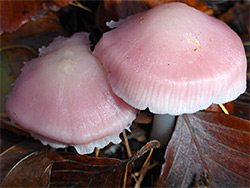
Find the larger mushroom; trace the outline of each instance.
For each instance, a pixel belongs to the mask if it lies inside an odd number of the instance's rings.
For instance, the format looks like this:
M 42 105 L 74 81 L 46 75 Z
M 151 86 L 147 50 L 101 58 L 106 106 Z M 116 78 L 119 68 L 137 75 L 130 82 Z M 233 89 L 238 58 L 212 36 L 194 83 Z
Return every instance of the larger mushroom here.
M 95 147 L 102 148 L 111 142 L 116 143 L 120 142 L 119 134 L 123 129 L 128 128 L 136 116 L 136 110 L 128 105 L 114 94 L 107 83 L 103 68 L 95 57 L 91 53 L 89 46 L 88 34 L 84 33 L 78 33 L 69 38 L 58 37 L 46 48 L 41 48 L 39 57 L 27 63 L 24 67 L 21 74 L 16 81 L 13 89 L 8 96 L 6 102 L 6 109 L 12 119 L 23 127 L 31 131 L 34 137 L 41 140 L 44 144 L 48 144 L 54 147 L 65 147 L 72 144 L 80 154 L 91 153 Z
M 185 113 L 193 113 L 200 110 L 205 109 L 213 103 L 219 104 L 234 100 L 246 90 L 246 58 L 243 45 L 238 35 L 223 22 L 182 3 L 168 3 L 153 8 L 147 11 L 131 16 L 117 24 L 113 24 L 116 28 L 104 34 L 104 35 L 96 46 L 93 54 L 101 60 L 107 73 L 108 80 L 115 94 L 124 99 L 127 103 L 136 108 L 142 110 L 148 108 L 152 113 L 162 114 L 179 115 Z

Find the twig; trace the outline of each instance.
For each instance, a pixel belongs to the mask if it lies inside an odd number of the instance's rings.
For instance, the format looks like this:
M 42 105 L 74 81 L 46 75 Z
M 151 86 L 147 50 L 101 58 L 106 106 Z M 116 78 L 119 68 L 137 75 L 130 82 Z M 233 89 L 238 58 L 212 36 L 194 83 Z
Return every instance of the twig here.
M 132 154 L 129 144 L 125 130 L 123 130 L 123 136 L 125 144 L 125 145 L 127 152 L 129 158 L 132 157 Z
M 148 168 L 150 164 L 150 162 L 146 164 L 144 168 L 142 168 L 142 172 L 141 170 L 139 178 L 134 187 L 135 188 L 140 188 L 141 183 L 148 170 Z
M 123 188 L 126 188 L 127 175 L 128 171 L 128 166 L 130 162 L 127 162 L 125 169 L 123 183 Z
M 145 175 L 148 170 L 150 162 L 149 161 L 150 158 L 152 154 L 153 150 L 153 147 L 150 151 L 150 152 L 142 167 L 142 169 L 140 171 L 140 175 L 138 181 L 136 183 L 134 188 L 140 188 L 140 185 Z
M 134 179 L 137 184 L 138 179 L 137 181 L 136 175 L 137 177 L 136 173 L 134 173 L 130 175 L 134 178 Z

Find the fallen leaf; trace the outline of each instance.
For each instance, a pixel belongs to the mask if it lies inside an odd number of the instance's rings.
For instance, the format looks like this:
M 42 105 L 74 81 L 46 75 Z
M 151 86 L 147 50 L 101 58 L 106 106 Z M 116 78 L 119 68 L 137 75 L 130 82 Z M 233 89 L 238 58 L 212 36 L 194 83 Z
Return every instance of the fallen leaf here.
M 165 153 L 165 164 L 163 165 L 161 175 L 156 184 L 157 187 L 194 187 L 198 185 L 209 186 L 205 184 L 217 187 L 250 187 L 250 182 L 249 178 L 250 174 L 250 163 L 249 159 L 250 155 L 250 144 L 249 140 L 250 134 L 250 122 L 230 115 L 226 115 L 222 113 L 203 112 L 199 112 L 195 114 L 183 115 L 178 118 L 177 124 L 174 133 Z
M 154 0 L 132 1 L 125 1 L 115 0 L 111 0 L 109 1 L 102 1 L 99 6 L 97 11 L 96 22 L 98 28 L 103 32 L 110 30 L 111 29 L 106 26 L 106 22 L 113 20 L 118 21 L 119 19 L 123 19 L 131 15 L 141 12 L 158 5 L 171 2 L 182 2 L 187 4 L 199 10 L 204 12 L 209 15 L 213 15 L 213 10 L 209 8 L 206 4 L 199 0 Z
M 66 186 L 67 187 L 71 186 L 82 187 L 121 187 L 123 183 L 124 171 L 124 166 L 122 165 L 123 161 L 116 159 L 100 158 L 90 157 L 86 155 L 82 155 L 62 152 L 49 152 L 48 155 L 49 158 L 54 161 L 51 172 L 50 183 L 50 187 L 62 187 Z M 131 167 L 130 166 L 128 176 L 131 172 Z M 126 183 L 130 184 L 129 182 Z
M 3 126 L 4 123 L 1 123 L 0 134 L 1 134 L 0 141 L 0 154 L 2 153 L 13 146 L 21 142 L 28 140 L 26 139 L 31 137 L 29 133 L 27 131 L 25 135 L 23 131 L 14 130 L 17 128 L 12 128 L 8 129 L 8 128 L 5 129 L 1 127 L 10 126 L 6 124 Z
M 106 22 L 109 21 L 113 20 L 118 21 L 119 19 L 123 19 L 131 15 L 144 11 L 148 9 L 147 5 L 142 1 L 124 1 L 116 0 L 112 0 L 110 1 L 101 1 L 97 11 L 96 19 L 96 23 L 99 29 L 103 32 L 107 31 L 110 29 L 106 26 Z
M 47 173 L 50 169 L 51 167 L 52 161 L 47 158 L 46 155 L 46 149 L 38 152 L 33 152 L 28 155 L 24 158 L 18 162 L 17 166 L 13 166 L 9 173 L 4 179 L 1 185 L 1 187 L 37 187 L 37 185 L 48 185 L 48 180 L 49 174 Z M 43 182 L 43 181 L 47 181 L 47 182 Z M 47 178 L 45 176 L 46 174 Z
M 213 104 L 208 108 L 207 107 L 206 111 L 213 112 L 223 112 L 221 108 L 218 104 Z M 226 109 L 229 113 L 230 114 L 232 114 L 234 111 L 234 102 L 230 102 L 223 104 Z
M 247 89 L 245 93 L 239 96 L 237 100 L 233 101 L 234 105 L 234 112 L 231 114 L 244 119 L 250 120 L 250 89 L 250 75 L 249 73 L 250 71 L 248 71 L 247 82 L 248 84 Z
M 61 7 L 65 6 L 69 3 L 73 1 L 74 0 L 65 0 L 61 1 L 57 0 L 41 1 L 33 1 L 35 0 L 28 1 L 4 0 L 0 2 L 1 15 L 0 20 L 0 34 L 5 31 L 10 32 L 12 32 L 19 28 L 22 24 L 26 23 L 29 19 L 35 20 L 40 16 L 45 14 L 49 9 L 54 11 L 58 11 Z
M 154 7 L 165 3 L 174 2 L 181 2 L 193 7 L 203 12 L 204 12 L 209 15 L 213 15 L 213 10 L 208 7 L 205 3 L 200 0 L 142 0 L 150 7 Z
M 134 123 L 143 124 L 148 124 L 152 123 L 153 116 L 152 113 L 151 113 L 148 111 L 141 111 L 137 116 L 135 120 L 134 119 Z
M 134 155 L 130 158 L 126 160 L 113 159 L 109 158 L 98 158 L 85 155 L 80 155 L 75 152 L 69 152 L 66 150 L 54 150 L 44 146 L 40 142 L 29 139 L 23 141 L 15 144 L 4 150 L 0 155 L 0 169 L 1 173 L 0 186 L 3 187 L 66 187 L 70 186 L 93 187 L 121 187 L 124 183 L 124 177 L 128 177 L 125 180 L 126 186 L 131 186 L 131 163 L 138 159 L 150 149 L 159 147 L 159 141 L 152 141 L 148 143 L 143 147 Z M 0 141 L 3 139 L 1 136 Z
M 153 148 L 159 147 L 159 141 L 151 141 L 144 146 L 134 155 L 129 159 L 124 161 L 117 159 L 105 158 L 101 158 L 91 157 L 86 155 L 82 155 L 63 152 L 48 152 L 48 157 L 54 161 L 53 166 L 51 172 L 50 186 L 53 187 L 75 186 L 78 187 L 122 187 L 124 183 L 124 175 L 128 176 L 125 187 L 131 186 L 131 168 L 130 164 L 139 158 L 148 151 Z M 126 169 L 126 165 L 129 165 L 127 173 L 125 173 Z
M 224 13 L 219 16 L 219 19 L 225 22 L 235 30 L 239 35 L 248 34 L 249 34 L 250 24 L 249 26 L 250 18 L 250 8 L 249 4 L 245 3 L 243 3 L 239 1 L 240 2 L 236 2 L 235 5 L 228 10 Z
M 46 165 L 47 160 L 43 160 L 44 156 L 44 152 L 40 153 L 41 149 L 44 148 L 39 142 L 32 141 L 28 140 L 30 141 L 25 141 L 17 144 L 7 149 L 0 154 L 0 161 L 1 167 L 0 165 L 1 176 L 0 183 L 1 187 L 14 187 L 22 185 L 33 186 L 37 184 L 33 178 L 42 174 L 43 174 L 43 165 Z
M 0 120 L 1 124 L 0 122 L 1 133 L 5 132 L 3 131 L 8 131 L 14 133 L 19 136 L 22 136 L 27 138 L 31 137 L 29 130 L 26 129 L 15 123 L 10 120 L 9 121 L 8 114 L 6 113 L 1 113 Z M 2 139 L 0 141 L 2 142 L 6 137 L 9 140 L 13 141 L 14 140 L 9 138 L 5 135 L 6 133 L 4 134 L 1 134 L 2 138 L 1 136 Z M 0 151 L 1 153 L 1 149 L 5 147 L 1 145 Z M 7 116 L 7 117 L 5 116 L 6 114 Z

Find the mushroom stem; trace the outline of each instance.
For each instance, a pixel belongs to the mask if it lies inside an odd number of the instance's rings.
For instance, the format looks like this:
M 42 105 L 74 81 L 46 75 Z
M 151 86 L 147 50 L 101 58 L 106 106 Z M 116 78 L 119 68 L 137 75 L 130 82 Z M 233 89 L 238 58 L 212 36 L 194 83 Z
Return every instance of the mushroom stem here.
M 154 117 L 153 124 L 151 132 L 150 139 L 156 139 L 161 142 L 161 146 L 165 146 L 167 144 L 171 137 L 174 127 L 176 119 L 176 116 L 174 116 L 167 114 L 155 114 Z

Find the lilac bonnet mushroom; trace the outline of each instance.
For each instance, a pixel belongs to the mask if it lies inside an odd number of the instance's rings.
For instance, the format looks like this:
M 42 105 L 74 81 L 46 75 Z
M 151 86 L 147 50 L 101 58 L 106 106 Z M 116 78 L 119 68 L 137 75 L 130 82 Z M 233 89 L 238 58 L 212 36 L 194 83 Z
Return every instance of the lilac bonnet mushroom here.
M 219 104 L 225 103 L 234 100 L 246 90 L 246 58 L 244 48 L 241 39 L 231 28 L 221 21 L 182 3 L 168 3 L 153 8 L 144 12 L 131 16 L 117 23 L 113 22 L 109 24 L 117 28 L 105 33 L 95 48 L 93 54 L 100 59 L 107 73 L 107 78 L 114 93 L 130 105 L 138 109 L 143 110 L 147 108 L 152 112 L 158 114 L 167 114 L 175 116 L 186 113 L 193 113 L 208 108 L 212 103 Z M 164 138 L 165 134 L 162 129 L 155 132 L 162 133 Z M 159 117 L 155 116 L 155 121 Z M 171 119 L 173 125 L 175 122 Z
M 105 73 L 102 66 L 92 54 L 89 48 L 88 33 L 75 33 L 71 38 L 58 37 L 46 48 L 41 48 L 39 57 L 29 62 L 23 67 L 22 72 L 16 81 L 13 89 L 7 97 L 5 105 L 8 113 L 11 119 L 23 127 L 31 131 L 33 136 L 38 139 L 44 144 L 48 144 L 55 148 L 64 147 L 71 145 L 75 147 L 78 153 L 82 154 L 91 153 L 95 147 L 102 148 L 111 142 L 116 143 L 120 142 L 119 134 L 126 128 L 127 130 L 136 116 L 136 110 L 115 95 L 107 83 Z

